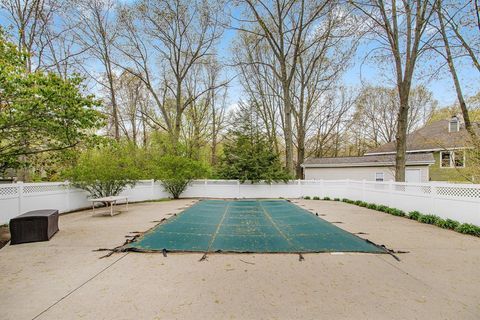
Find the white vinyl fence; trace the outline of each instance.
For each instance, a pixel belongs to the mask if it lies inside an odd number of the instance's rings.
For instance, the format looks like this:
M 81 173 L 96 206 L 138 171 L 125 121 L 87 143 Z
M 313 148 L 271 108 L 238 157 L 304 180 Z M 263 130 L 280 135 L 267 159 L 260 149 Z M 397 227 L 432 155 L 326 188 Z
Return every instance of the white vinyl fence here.
M 181 197 L 210 198 L 296 198 L 307 196 L 315 196 L 366 201 L 370 203 L 381 204 L 407 211 L 417 210 L 423 213 L 435 214 L 443 218 L 450 218 L 462 222 L 472 223 L 480 225 L 480 185 L 460 184 L 441 184 L 381 182 L 343 180 L 299 180 L 282 183 L 267 184 L 263 183 L 253 184 L 246 183 L 242 184 L 235 180 L 197 180 L 192 183 Z M 12 218 L 27 211 L 38 209 L 54 208 L 62 212 L 67 212 L 89 207 L 88 196 L 84 191 L 73 188 L 65 183 L 30 183 L 0 184 L 0 223 L 6 223 Z M 126 190 L 121 194 L 128 196 L 130 202 L 153 200 L 168 197 L 168 193 L 164 191 L 160 184 L 151 180 L 144 180 L 137 183 L 135 187 Z

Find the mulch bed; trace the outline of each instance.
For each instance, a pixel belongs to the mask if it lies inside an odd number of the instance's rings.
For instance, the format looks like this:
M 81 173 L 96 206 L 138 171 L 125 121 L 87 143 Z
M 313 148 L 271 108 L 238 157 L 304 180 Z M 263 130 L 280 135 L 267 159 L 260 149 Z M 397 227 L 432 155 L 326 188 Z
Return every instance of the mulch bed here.
M 10 233 L 8 225 L 1 225 L 0 228 L 0 249 L 8 243 L 10 239 Z

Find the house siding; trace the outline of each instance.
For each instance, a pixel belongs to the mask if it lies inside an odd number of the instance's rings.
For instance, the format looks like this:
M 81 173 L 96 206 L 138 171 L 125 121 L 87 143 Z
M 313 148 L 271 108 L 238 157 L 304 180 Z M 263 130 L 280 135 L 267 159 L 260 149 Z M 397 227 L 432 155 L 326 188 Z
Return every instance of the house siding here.
M 461 182 L 468 182 L 467 176 L 468 177 L 469 154 L 467 151 L 465 162 L 465 168 L 440 168 L 440 152 L 435 152 L 433 155 L 436 163 L 432 165 L 430 169 L 430 181 L 438 181 Z
M 394 180 L 395 173 L 395 169 L 393 166 L 389 167 L 375 167 L 349 167 L 331 168 L 333 167 L 325 168 L 310 168 L 308 167 L 304 169 L 305 179 L 308 180 L 317 180 L 321 179 L 328 180 L 338 180 L 347 179 L 358 180 L 375 181 L 375 174 L 382 172 L 384 173 L 384 181 Z M 425 166 L 407 166 L 407 169 L 419 169 L 421 173 L 421 182 L 429 182 L 429 168 L 426 164 Z

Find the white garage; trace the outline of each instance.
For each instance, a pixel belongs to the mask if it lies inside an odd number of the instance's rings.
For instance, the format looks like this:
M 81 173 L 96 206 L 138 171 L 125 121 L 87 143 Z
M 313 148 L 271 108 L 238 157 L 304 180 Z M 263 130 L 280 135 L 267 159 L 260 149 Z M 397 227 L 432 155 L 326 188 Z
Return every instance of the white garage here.
M 321 179 L 328 180 L 338 180 L 345 179 L 375 181 L 387 181 L 394 180 L 395 172 L 394 164 L 395 160 L 395 155 L 370 155 L 372 156 L 350 157 L 320 158 L 310 158 L 306 160 L 302 166 L 304 170 L 304 178 L 307 180 L 317 180 Z M 432 153 L 414 153 L 407 154 L 406 171 L 406 182 L 429 182 L 429 166 L 435 163 Z

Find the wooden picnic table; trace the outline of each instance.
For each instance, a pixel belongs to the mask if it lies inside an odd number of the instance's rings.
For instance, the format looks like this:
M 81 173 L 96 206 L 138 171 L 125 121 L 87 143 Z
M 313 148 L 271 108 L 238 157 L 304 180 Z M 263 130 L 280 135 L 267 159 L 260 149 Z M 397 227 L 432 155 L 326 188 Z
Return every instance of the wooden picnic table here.
M 114 209 L 119 201 L 124 201 L 126 205 L 126 209 L 128 212 L 128 197 L 126 196 L 108 196 L 110 197 L 106 197 L 89 199 L 90 202 L 92 202 L 92 207 L 93 211 L 92 216 L 95 215 L 95 203 L 101 202 L 102 203 L 106 203 L 106 204 L 107 209 L 110 204 L 110 216 L 113 216 L 114 210 Z

